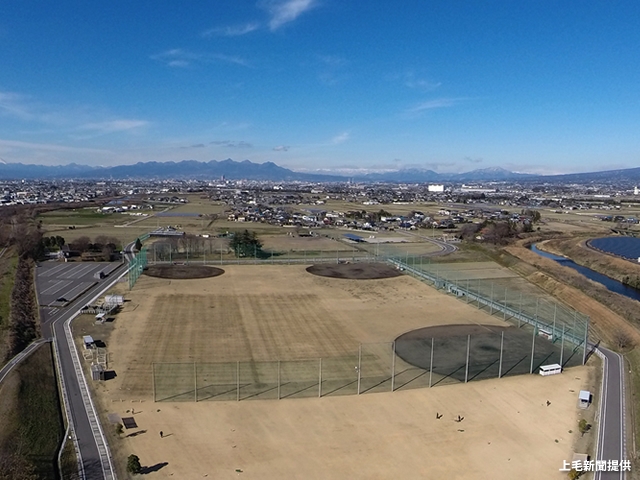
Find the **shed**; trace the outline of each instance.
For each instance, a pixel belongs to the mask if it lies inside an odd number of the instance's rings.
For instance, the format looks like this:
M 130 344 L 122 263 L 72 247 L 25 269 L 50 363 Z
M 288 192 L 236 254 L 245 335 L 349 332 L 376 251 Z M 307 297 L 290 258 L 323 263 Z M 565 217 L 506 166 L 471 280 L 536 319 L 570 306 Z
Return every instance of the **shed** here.
M 96 323 L 104 323 L 106 317 L 106 313 L 103 312 L 96 314 L 95 319 Z
M 582 408 L 587 408 L 591 402 L 591 392 L 589 391 L 581 390 L 579 393 L 579 406 Z
M 96 381 L 97 380 L 104 380 L 104 368 L 102 365 L 96 364 L 92 364 L 91 366 L 91 370 L 92 380 Z
M 85 349 L 88 349 L 93 347 L 94 345 L 94 340 L 91 336 L 87 335 L 88 336 L 83 336 L 83 340 Z

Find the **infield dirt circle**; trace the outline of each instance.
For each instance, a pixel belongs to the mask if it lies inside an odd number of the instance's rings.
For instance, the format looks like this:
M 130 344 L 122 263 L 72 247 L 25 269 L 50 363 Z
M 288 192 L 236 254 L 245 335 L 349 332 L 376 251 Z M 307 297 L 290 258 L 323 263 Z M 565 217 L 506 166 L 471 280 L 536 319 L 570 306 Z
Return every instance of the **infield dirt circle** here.
M 325 277 L 347 279 L 383 279 L 397 277 L 403 274 L 401 271 L 389 265 L 381 263 L 346 263 L 344 264 L 317 264 L 309 267 L 305 270 L 312 274 Z
M 223 274 L 224 270 L 214 267 L 198 265 L 154 265 L 147 268 L 144 273 L 149 276 L 168 279 L 197 279 L 215 277 Z

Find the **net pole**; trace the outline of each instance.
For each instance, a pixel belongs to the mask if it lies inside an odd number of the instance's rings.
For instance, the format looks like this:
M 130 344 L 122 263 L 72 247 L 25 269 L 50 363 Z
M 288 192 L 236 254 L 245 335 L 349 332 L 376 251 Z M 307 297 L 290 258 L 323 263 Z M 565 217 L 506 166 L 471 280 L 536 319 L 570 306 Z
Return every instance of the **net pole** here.
M 504 329 L 501 333 L 501 341 L 500 352 L 499 365 L 499 369 L 498 378 L 501 378 L 502 374 L 503 356 L 504 335 Z
M 576 336 L 576 322 L 577 312 L 578 311 L 574 310 L 574 316 L 573 323 L 572 334 L 574 338 L 574 342 L 575 342 Z M 575 352 L 576 348 L 574 345 L 573 352 Z
M 277 367 L 277 397 L 279 401 L 281 398 L 281 369 L 280 371 L 281 364 L 280 360 L 278 360 Z
M 587 317 L 585 328 L 584 344 L 583 351 L 583 358 L 582 365 L 585 365 L 587 356 L 588 333 L 589 327 L 589 317 Z
M 197 404 L 198 399 L 197 392 L 197 366 L 196 362 L 193 363 L 194 371 L 194 400 Z
M 506 321 L 507 300 L 507 289 L 505 286 L 505 295 L 503 313 L 503 320 Z
M 431 347 L 430 358 L 430 363 L 429 382 L 429 387 L 433 386 L 432 385 L 432 378 L 433 366 L 434 346 L 434 338 L 432 337 Z
M 155 403 L 156 401 L 156 390 L 155 371 L 155 363 L 152 363 L 152 381 L 153 397 Z
M 394 390 L 395 378 L 395 367 L 396 347 L 396 341 L 392 342 L 392 353 L 391 384 L 391 392 L 395 391 Z
M 523 299 L 523 295 L 521 291 L 520 296 L 519 304 L 518 317 L 518 328 L 522 327 L 521 326 L 522 305 Z
M 237 387 L 237 401 L 240 401 L 240 363 L 241 362 L 237 361 L 236 375 Z
M 358 369 L 357 374 L 358 372 L 357 379 L 357 392 L 358 396 L 360 394 L 361 380 L 361 360 L 362 344 L 359 345 L 358 358 Z
M 318 398 L 321 398 L 322 394 L 322 358 L 320 358 L 319 361 L 319 373 L 318 392 Z
M 467 290 L 466 295 L 467 299 L 466 297 L 466 303 L 469 303 L 470 299 L 469 301 L 469 278 L 467 278 L 467 286 L 466 290 Z
M 561 344 L 560 361 L 560 366 L 563 367 L 563 356 L 564 346 L 565 330 L 565 326 L 563 323 L 562 334 Z
M 494 288 L 494 284 L 492 281 L 491 285 L 491 289 L 490 304 L 490 315 L 494 314 L 493 313 L 493 298 Z
M 465 383 L 469 382 L 468 381 L 469 364 L 470 348 L 470 335 L 468 335 L 467 343 L 466 358 L 465 377 Z
M 552 339 L 552 343 L 553 343 L 556 337 L 556 329 L 557 309 L 557 303 L 554 302 L 554 313 L 553 322 Z
M 535 340 L 536 328 L 535 324 L 533 328 L 532 341 L 531 361 L 530 364 L 530 374 L 534 373 L 533 372 L 534 359 L 535 347 Z

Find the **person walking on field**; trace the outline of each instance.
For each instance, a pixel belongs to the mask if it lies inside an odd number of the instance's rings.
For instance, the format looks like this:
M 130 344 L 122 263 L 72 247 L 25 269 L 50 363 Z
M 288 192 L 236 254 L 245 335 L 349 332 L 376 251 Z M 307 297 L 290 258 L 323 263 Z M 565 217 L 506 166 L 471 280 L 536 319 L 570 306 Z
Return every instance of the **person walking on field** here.
M 163 438 L 163 431 L 160 431 L 160 437 Z

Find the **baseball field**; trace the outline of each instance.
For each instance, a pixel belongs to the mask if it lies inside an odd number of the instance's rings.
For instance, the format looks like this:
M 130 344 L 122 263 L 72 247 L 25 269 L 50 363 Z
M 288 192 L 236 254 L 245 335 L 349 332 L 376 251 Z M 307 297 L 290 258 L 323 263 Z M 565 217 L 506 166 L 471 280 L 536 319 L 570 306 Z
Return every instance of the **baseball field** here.
M 74 326 L 75 336 L 90 334 L 107 344 L 109 367 L 116 372 L 115 378 L 94 386 L 119 469 L 131 452 L 139 456 L 149 476 L 160 478 L 347 478 L 563 478 L 562 461 L 571 459 L 577 421 L 576 392 L 593 382 L 592 367 L 575 367 L 556 377 L 518 376 L 465 384 L 458 380 L 443 388 L 409 388 L 425 382 L 401 381 L 392 394 L 386 384 L 377 394 L 351 395 L 325 395 L 321 398 L 293 398 L 284 400 L 199 402 L 154 402 L 154 368 L 162 364 L 192 365 L 243 362 L 300 362 L 315 359 L 347 359 L 352 369 L 361 344 L 389 344 L 404 333 L 425 327 L 442 325 L 504 327 L 507 323 L 407 276 L 372 280 L 330 278 L 309 274 L 303 265 L 228 265 L 222 275 L 206 279 L 180 280 L 142 276 L 132 291 L 126 293 L 127 303 L 113 322 L 95 326 L 90 316 L 79 317 Z M 137 427 L 117 438 L 108 424 L 106 413 L 134 417 Z M 397 359 L 394 368 L 410 370 L 411 366 Z

